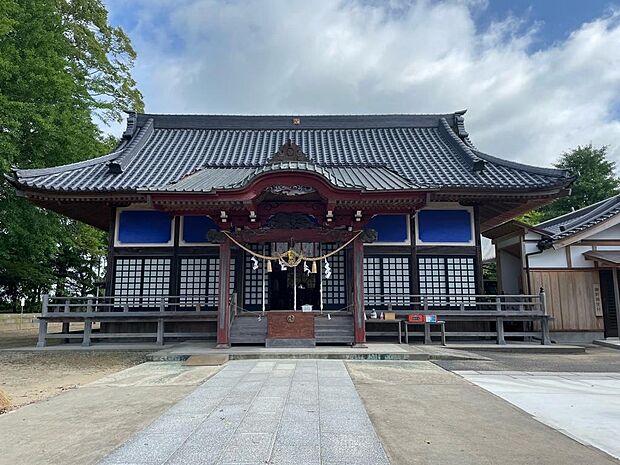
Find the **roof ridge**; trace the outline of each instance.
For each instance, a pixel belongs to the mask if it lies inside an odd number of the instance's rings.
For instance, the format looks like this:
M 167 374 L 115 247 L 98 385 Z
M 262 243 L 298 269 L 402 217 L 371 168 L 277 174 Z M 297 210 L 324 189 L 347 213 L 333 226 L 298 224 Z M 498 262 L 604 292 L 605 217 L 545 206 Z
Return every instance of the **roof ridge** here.
M 510 168 L 537 174 L 570 178 L 570 176 L 567 170 L 552 168 L 540 167 L 503 159 L 490 155 L 477 149 L 471 149 L 480 158 L 487 161 Z
M 620 200 L 620 193 L 613 196 L 594 203 L 581 208 L 550 219 L 535 225 L 536 227 L 544 229 L 546 227 L 553 226 L 559 223 L 564 219 L 569 219 L 569 217 L 574 216 L 578 217 L 581 214 L 585 214 L 589 216 L 592 212 L 607 203 L 614 199 Z M 589 210 L 588 213 L 584 211 Z
M 574 221 L 560 227 L 560 232 L 553 234 L 553 238 L 559 238 L 569 236 L 571 235 L 571 231 L 585 229 L 606 219 L 610 216 L 613 216 L 618 213 L 618 196 L 614 196 L 591 206 L 595 207 L 589 211 L 582 217 L 577 216 Z M 588 226 L 590 222 L 592 225 Z
M 321 114 L 317 113 L 265 113 L 261 114 L 249 113 L 135 113 L 135 115 L 150 118 L 155 118 L 159 116 L 177 116 L 181 117 L 188 116 L 223 117 L 255 118 L 274 117 L 339 117 L 358 117 L 362 118 L 366 117 L 389 116 L 434 116 L 439 117 L 449 115 L 460 115 L 464 114 L 466 110 L 460 110 L 460 111 L 444 113 L 411 113 L 405 112 L 383 113 L 325 113 Z
M 13 167 L 12 171 L 18 178 L 28 178 L 61 173 L 72 171 L 90 166 L 99 164 L 115 158 L 124 151 L 126 144 L 122 144 L 118 147 L 124 147 L 111 153 L 88 159 L 64 165 L 43 168 L 23 169 L 18 169 L 17 167 Z
M 126 132 L 133 130 L 134 126 L 144 126 L 148 120 L 153 119 L 155 129 L 202 129 L 239 130 L 289 130 L 324 129 L 328 130 L 349 129 L 374 129 L 403 127 L 436 128 L 441 118 L 448 119 L 457 125 L 456 113 L 440 114 L 419 114 L 407 113 L 373 114 L 311 115 L 243 115 L 193 114 L 145 114 L 136 114 L 136 119 L 128 119 L 128 128 Z
M 118 157 L 108 163 L 109 173 L 120 174 L 129 163 L 142 148 L 152 135 L 154 131 L 154 121 L 151 117 L 142 128 L 141 127 L 136 135 L 131 137 L 130 141 L 125 149 L 118 156 Z
M 453 146 L 462 152 L 466 161 L 471 167 L 473 171 L 478 172 L 483 170 L 484 168 L 485 161 L 478 157 L 473 151 L 468 144 L 465 143 L 453 130 L 445 118 L 441 118 L 439 127 L 440 133 L 446 135 L 450 140 Z

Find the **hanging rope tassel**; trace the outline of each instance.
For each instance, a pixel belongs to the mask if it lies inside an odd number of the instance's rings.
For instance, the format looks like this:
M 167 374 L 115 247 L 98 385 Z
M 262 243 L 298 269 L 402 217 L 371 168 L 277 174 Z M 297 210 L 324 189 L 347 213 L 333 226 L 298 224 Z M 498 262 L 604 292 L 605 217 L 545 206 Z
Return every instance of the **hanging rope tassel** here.
M 264 260 L 273 260 L 284 261 L 287 267 L 295 267 L 303 260 L 305 260 L 313 262 L 325 260 L 330 257 L 338 253 L 344 249 L 356 239 L 364 231 L 357 231 L 354 236 L 339 247 L 332 251 L 324 255 L 317 257 L 306 257 L 302 254 L 298 254 L 292 250 L 283 253 L 275 256 L 268 256 L 260 254 L 250 249 L 238 241 L 227 231 L 222 231 L 222 233 L 228 237 L 234 244 L 252 256 Z M 288 262 L 284 260 L 288 258 Z
M 316 274 L 317 272 L 317 266 L 316 261 L 313 261 L 311 267 L 311 273 Z
M 269 273 L 273 272 L 272 271 L 272 265 L 270 260 L 267 260 L 266 263 L 266 271 Z

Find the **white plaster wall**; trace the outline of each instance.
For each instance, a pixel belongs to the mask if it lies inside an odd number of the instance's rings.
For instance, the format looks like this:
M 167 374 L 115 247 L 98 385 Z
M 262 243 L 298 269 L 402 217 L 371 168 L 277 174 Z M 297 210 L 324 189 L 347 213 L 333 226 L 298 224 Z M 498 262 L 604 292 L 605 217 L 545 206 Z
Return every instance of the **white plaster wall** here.
M 517 236 L 515 236 L 503 239 L 496 242 L 496 245 L 499 249 L 504 248 L 508 246 L 516 244 L 520 242 L 520 238 L 517 234 Z
M 529 264 L 530 268 L 563 268 L 567 267 L 566 250 L 563 248 L 557 250 L 553 249 L 548 249 L 540 254 L 529 256 Z M 534 251 L 537 250 L 534 243 Z
M 620 246 L 615 245 L 605 246 L 598 245 L 596 248 L 597 251 L 620 251 Z
M 537 241 L 541 239 L 541 235 L 537 233 L 530 231 L 528 231 L 525 236 L 525 239 L 528 240 L 533 240 Z
M 620 224 L 613 226 L 606 229 L 588 237 L 583 239 L 594 240 L 620 240 Z
M 501 288 L 504 294 L 517 294 L 521 292 L 521 276 L 522 266 L 520 258 L 514 256 L 504 251 L 500 251 L 501 275 Z
M 536 242 L 525 242 L 524 245 L 524 249 L 526 254 L 532 253 L 537 251 L 539 250 L 536 244 Z
M 571 260 L 573 268 L 594 268 L 594 262 L 590 260 L 586 260 L 583 255 L 584 251 L 585 252 L 593 251 L 591 246 L 570 246 Z

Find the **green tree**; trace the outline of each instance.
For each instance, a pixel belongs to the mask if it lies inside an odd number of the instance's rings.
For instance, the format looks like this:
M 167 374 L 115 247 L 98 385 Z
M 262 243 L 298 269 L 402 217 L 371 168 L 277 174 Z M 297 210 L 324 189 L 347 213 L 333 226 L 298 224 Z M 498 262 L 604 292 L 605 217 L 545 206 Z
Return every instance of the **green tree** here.
M 0 174 L 6 174 L 13 164 L 25 169 L 65 164 L 100 155 L 111 150 L 111 139 L 103 135 L 93 120 L 98 118 L 106 122 L 121 120 L 123 109 L 143 110 L 143 102 L 130 73 L 136 55 L 122 29 L 109 26 L 107 12 L 100 0 L 0 0 Z M 19 297 L 26 297 L 34 306 L 41 291 L 54 290 L 58 293 L 85 292 L 91 291 L 97 278 L 98 266 L 104 252 L 105 240 L 103 233 L 34 206 L 17 195 L 12 187 L 3 181 L 0 186 L 0 302 L 16 309 Z
M 572 186 L 570 195 L 559 199 L 547 206 L 527 213 L 518 219 L 529 224 L 536 224 L 587 206 L 618 194 L 620 187 L 620 180 L 615 173 L 615 163 L 607 158 L 607 146 L 596 148 L 590 144 L 585 146 L 580 146 L 568 152 L 563 153 L 558 162 L 553 165 L 557 168 L 567 170 L 576 179 Z

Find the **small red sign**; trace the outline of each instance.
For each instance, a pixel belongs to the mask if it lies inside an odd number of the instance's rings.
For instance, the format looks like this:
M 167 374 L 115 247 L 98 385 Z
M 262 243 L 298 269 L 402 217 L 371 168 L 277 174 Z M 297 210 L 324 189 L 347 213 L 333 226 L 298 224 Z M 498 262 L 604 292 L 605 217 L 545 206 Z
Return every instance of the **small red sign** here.
M 418 323 L 423 324 L 425 321 L 425 316 L 421 314 L 410 314 L 408 315 L 407 316 L 407 321 L 410 323 Z

